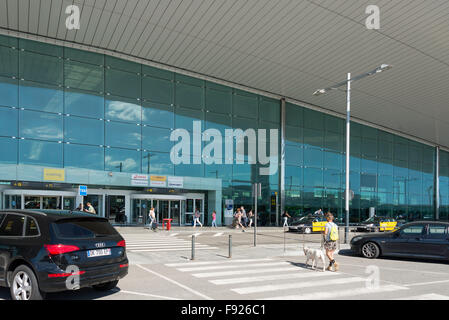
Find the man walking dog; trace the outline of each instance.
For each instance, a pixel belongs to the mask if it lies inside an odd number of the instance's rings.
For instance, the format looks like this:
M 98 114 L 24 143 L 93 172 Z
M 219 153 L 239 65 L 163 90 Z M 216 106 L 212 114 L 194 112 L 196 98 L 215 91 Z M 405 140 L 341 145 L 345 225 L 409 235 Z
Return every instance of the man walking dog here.
M 325 226 L 324 237 L 324 248 L 326 252 L 326 256 L 329 258 L 330 263 L 326 270 L 328 271 L 332 271 L 332 267 L 334 267 L 334 272 L 338 271 L 339 266 L 337 262 L 335 261 L 334 257 L 334 253 L 337 248 L 337 242 L 339 238 L 338 226 L 333 222 L 334 218 L 332 213 L 328 212 L 326 215 L 327 223 Z

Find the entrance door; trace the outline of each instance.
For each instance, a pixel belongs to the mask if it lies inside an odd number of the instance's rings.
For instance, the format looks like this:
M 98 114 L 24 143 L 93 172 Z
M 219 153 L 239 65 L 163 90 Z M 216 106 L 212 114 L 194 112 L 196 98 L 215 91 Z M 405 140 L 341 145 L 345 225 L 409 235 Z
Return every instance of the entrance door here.
M 125 196 L 108 196 L 107 199 L 108 203 L 107 204 L 107 209 L 106 216 L 109 220 L 110 223 L 126 223 L 125 204 Z
M 163 219 L 169 219 L 169 211 L 170 209 L 168 200 L 161 200 L 157 201 L 159 202 L 158 221 L 160 223 L 162 223 Z
M 97 215 L 102 215 L 102 196 L 98 195 L 87 195 L 89 196 L 84 196 L 84 202 L 83 207 L 86 208 L 88 207 L 86 205 L 89 201 L 94 208 Z
M 179 199 L 178 201 L 171 200 L 173 201 L 170 201 L 170 219 L 173 219 L 172 224 L 175 225 L 179 225 L 180 221 L 180 203 Z

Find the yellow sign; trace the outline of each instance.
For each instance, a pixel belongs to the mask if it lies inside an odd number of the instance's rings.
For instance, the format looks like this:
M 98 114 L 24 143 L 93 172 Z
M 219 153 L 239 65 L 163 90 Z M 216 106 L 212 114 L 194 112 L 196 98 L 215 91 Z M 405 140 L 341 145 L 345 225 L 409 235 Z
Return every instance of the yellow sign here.
M 53 181 L 64 182 L 65 180 L 65 170 L 63 169 L 51 169 L 45 168 L 44 171 L 44 181 Z
M 166 181 L 167 179 L 167 177 L 165 176 L 151 176 L 150 179 L 152 181 Z
M 397 222 L 396 221 L 392 221 L 390 222 L 381 222 L 380 225 L 380 231 L 392 231 L 396 228 L 397 224 Z

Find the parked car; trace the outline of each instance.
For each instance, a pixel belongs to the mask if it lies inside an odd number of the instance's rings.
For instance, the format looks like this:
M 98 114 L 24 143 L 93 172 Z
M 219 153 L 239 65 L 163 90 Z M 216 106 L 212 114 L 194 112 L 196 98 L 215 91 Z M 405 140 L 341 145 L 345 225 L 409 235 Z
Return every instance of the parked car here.
M 324 228 L 327 222 L 326 218 L 323 216 L 309 215 L 293 221 L 289 226 L 289 231 L 292 232 L 298 232 L 308 234 L 325 231 L 324 230 Z
M 9 287 L 13 300 L 40 300 L 44 298 L 46 293 L 59 292 L 69 290 L 76 290 L 86 287 L 92 287 L 97 290 L 106 291 L 115 288 L 119 280 L 128 274 L 128 262 L 125 242 L 121 235 L 111 226 L 107 219 L 80 212 L 69 213 L 52 211 L 42 212 L 23 210 L 0 210 L 0 286 Z
M 414 222 L 405 224 L 395 231 L 388 233 L 381 233 L 357 236 L 352 239 L 350 243 L 353 252 L 369 259 L 374 259 L 380 256 L 387 256 L 410 257 L 449 260 L 449 235 L 448 233 L 449 223 L 441 222 L 427 222 Z
M 381 232 L 392 231 L 396 230 L 397 222 L 394 218 L 382 217 L 375 216 L 368 219 L 357 225 L 356 230 L 358 232 Z

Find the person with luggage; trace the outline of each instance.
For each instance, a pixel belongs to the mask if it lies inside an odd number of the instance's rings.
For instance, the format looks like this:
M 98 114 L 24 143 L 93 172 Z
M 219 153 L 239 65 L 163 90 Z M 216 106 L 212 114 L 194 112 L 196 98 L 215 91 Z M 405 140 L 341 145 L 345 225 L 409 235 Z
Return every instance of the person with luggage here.
M 200 221 L 200 216 L 201 216 L 198 210 L 196 210 L 194 216 L 194 223 L 193 227 L 196 228 L 196 224 L 198 223 L 201 227 L 203 227 L 202 223 Z
M 149 229 L 150 229 L 154 231 L 157 227 L 156 222 L 155 212 L 153 207 L 152 207 L 149 212 L 149 220 L 150 218 Z

